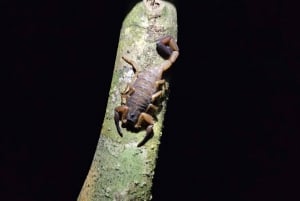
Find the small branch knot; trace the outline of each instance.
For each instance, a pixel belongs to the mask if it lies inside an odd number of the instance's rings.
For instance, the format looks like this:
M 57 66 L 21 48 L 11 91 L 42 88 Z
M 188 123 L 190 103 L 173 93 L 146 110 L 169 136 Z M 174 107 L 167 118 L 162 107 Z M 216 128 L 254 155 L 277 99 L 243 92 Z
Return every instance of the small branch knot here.
M 152 7 L 156 7 L 160 5 L 160 3 L 156 0 L 146 0 L 146 2 L 150 2 L 149 3 Z
M 151 11 L 160 10 L 161 10 L 163 4 L 161 0 L 143 0 L 144 3 L 147 9 Z

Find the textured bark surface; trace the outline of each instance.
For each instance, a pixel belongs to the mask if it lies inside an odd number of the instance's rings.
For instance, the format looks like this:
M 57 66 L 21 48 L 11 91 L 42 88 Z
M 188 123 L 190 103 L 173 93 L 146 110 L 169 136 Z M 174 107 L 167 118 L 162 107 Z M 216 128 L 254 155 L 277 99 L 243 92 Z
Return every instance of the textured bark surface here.
M 154 137 L 141 147 L 136 146 L 145 137 L 145 130 L 136 133 L 128 131 L 124 128 L 122 130 L 124 135 L 122 139 L 118 134 L 114 122 L 114 108 L 121 103 L 120 96 L 120 92 L 125 88 L 127 83 L 130 83 L 134 74 L 132 67 L 120 58 L 125 55 L 135 61 L 142 69 L 149 68 L 154 65 L 160 64 L 163 60 L 157 53 L 156 48 L 156 41 L 163 36 L 170 35 L 177 39 L 177 14 L 174 5 L 163 1 L 153 1 L 145 0 L 136 4 L 124 20 L 121 30 L 111 86 L 105 115 L 100 134 L 99 140 L 91 167 L 78 197 L 78 201 L 114 200 L 118 201 L 145 200 L 151 200 L 151 192 L 152 182 L 162 131 L 167 99 L 163 102 L 163 107 L 157 116 L 154 126 Z

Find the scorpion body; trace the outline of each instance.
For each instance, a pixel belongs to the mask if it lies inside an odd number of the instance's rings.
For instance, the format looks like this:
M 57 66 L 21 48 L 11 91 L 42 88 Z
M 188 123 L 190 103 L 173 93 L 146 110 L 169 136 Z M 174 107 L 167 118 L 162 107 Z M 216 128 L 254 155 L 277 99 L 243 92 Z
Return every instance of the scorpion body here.
M 179 50 L 177 45 L 174 39 L 170 36 L 166 36 L 159 40 L 157 44 L 157 51 L 165 60 L 162 64 L 147 69 L 143 71 L 140 71 L 139 68 L 135 62 L 126 57 L 122 57 L 126 62 L 132 66 L 135 73 L 135 79 L 133 83 L 128 85 L 125 90 L 121 94 L 121 105 L 115 108 L 114 117 L 115 122 L 116 126 L 118 132 L 121 137 L 123 136 L 121 129 L 119 125 L 119 121 L 123 122 L 122 123 L 122 127 L 133 130 L 137 129 L 146 128 L 146 135 L 142 141 L 138 143 L 138 147 L 143 145 L 154 135 L 153 130 L 154 120 L 152 116 L 153 112 L 157 111 L 159 109 L 155 104 L 164 93 L 163 85 L 165 84 L 165 80 L 162 77 L 164 72 L 174 63 L 177 58 L 179 54 Z

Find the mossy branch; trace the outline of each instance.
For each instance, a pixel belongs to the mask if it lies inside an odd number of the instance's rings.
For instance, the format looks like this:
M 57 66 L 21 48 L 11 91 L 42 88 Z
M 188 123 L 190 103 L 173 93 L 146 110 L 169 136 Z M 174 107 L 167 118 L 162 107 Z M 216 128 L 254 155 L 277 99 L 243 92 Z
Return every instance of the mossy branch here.
M 137 143 L 141 141 L 145 135 L 145 130 L 135 133 L 127 131 L 123 128 L 124 136 L 122 139 L 118 134 L 114 124 L 114 108 L 121 103 L 120 96 L 120 92 L 125 88 L 126 84 L 131 82 L 133 71 L 121 57 L 125 55 L 138 63 L 143 69 L 160 63 L 164 60 L 157 53 L 155 45 L 158 39 L 166 35 L 171 35 L 177 39 L 177 15 L 175 7 L 170 3 L 164 1 L 152 0 L 145 0 L 136 4 L 124 20 L 121 30 L 111 86 L 109 94 L 106 112 L 94 158 L 84 184 L 78 197 L 78 201 L 97 201 L 109 200 L 122 201 L 145 200 L 151 200 L 151 193 L 152 181 L 162 132 L 164 115 L 166 110 L 167 98 L 163 103 L 163 109 L 158 113 L 154 128 L 155 135 L 143 147 L 137 147 Z

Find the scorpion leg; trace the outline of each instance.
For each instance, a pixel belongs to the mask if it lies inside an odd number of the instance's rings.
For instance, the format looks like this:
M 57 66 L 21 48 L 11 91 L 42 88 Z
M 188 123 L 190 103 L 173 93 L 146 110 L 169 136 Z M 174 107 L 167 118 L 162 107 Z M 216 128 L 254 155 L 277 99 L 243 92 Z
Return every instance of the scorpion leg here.
M 153 102 L 157 100 L 157 98 L 161 97 L 165 94 L 166 86 L 165 88 L 166 84 L 165 86 L 166 83 L 164 79 L 156 81 L 157 88 L 160 88 L 161 86 L 162 89 L 153 94 L 151 98 L 151 102 Z
M 121 95 L 129 95 L 129 96 L 136 90 L 129 84 L 127 84 L 127 85 L 123 92 L 121 92 Z
M 157 98 L 161 97 L 163 93 L 163 92 L 164 91 L 160 90 L 158 91 L 152 95 L 151 100 L 151 102 L 155 102 L 153 101 L 157 100 Z
M 149 104 L 145 112 L 147 113 L 156 112 L 158 109 L 158 107 L 153 104 Z
M 119 123 L 120 119 L 122 122 L 122 123 L 126 123 L 126 116 L 128 112 L 128 107 L 124 105 L 120 105 L 122 106 L 119 106 L 115 108 L 114 117 L 115 124 L 119 135 L 122 137 L 123 137 Z M 120 118 L 121 115 L 121 120 Z
M 127 101 L 127 99 L 130 95 L 134 93 L 135 89 L 130 85 L 128 84 L 123 92 L 121 92 L 121 105 L 125 105 Z
M 156 81 L 156 85 L 159 87 L 161 85 L 165 84 L 165 80 L 163 79 L 161 80 Z
M 143 140 L 140 143 L 139 142 L 137 146 L 139 147 L 145 144 L 148 140 L 152 138 L 154 134 L 153 129 L 154 121 L 152 116 L 148 114 L 143 112 L 143 113 L 140 114 L 138 121 L 135 126 L 136 128 L 140 128 L 142 123 L 145 122 L 149 125 L 147 126 L 146 130 L 146 134 Z

